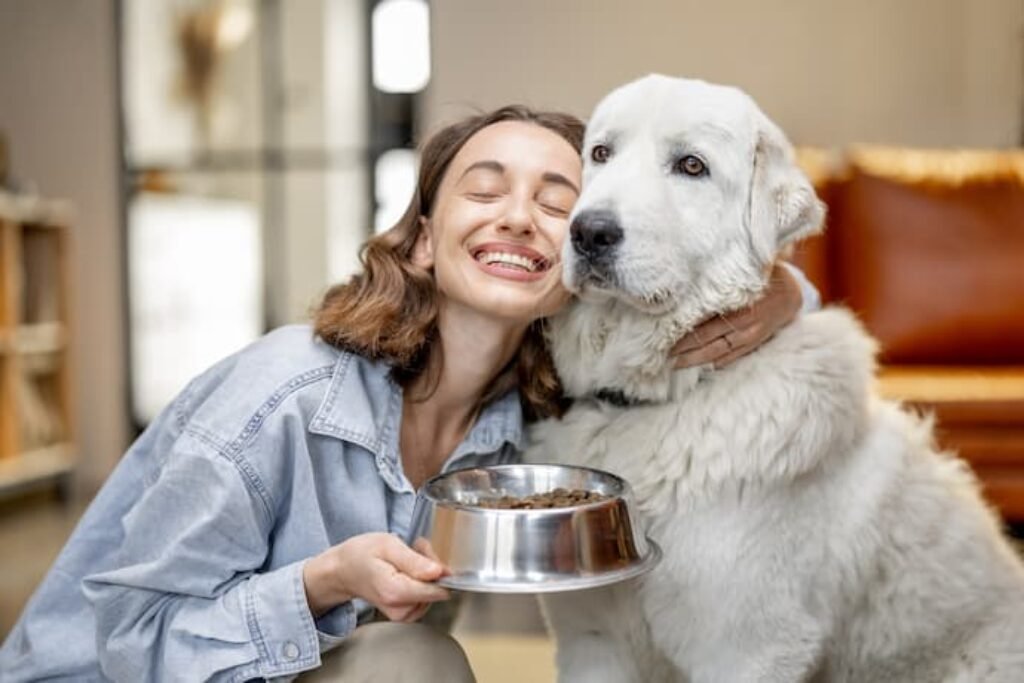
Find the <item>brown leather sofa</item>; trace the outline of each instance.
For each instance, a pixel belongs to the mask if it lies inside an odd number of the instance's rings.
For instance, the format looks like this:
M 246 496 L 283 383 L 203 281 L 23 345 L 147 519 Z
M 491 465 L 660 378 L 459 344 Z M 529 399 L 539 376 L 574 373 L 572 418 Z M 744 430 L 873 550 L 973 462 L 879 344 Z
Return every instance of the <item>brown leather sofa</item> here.
M 861 148 L 838 153 L 804 151 L 800 158 L 829 209 L 825 233 L 800 245 L 794 258 L 819 288 L 824 301 L 843 303 L 854 310 L 881 344 L 880 390 L 884 394 L 936 415 L 939 445 L 959 452 L 973 467 L 983 483 L 985 495 L 1011 523 L 1024 524 L 1024 152 L 943 151 Z

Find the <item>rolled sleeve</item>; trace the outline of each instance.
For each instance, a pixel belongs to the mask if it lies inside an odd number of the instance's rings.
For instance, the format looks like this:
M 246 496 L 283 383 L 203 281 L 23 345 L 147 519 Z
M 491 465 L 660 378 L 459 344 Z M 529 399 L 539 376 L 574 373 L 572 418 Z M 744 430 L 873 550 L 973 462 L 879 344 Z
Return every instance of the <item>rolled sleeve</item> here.
M 260 653 L 260 674 L 268 678 L 291 674 L 320 665 L 320 642 L 317 629 L 307 604 L 302 576 L 303 562 L 297 562 L 266 574 L 256 575 L 249 579 L 245 602 L 246 619 L 253 639 Z
M 802 270 L 796 266 L 786 261 L 781 261 L 782 265 L 792 274 L 797 281 L 800 287 L 802 295 L 802 300 L 801 313 L 807 313 L 820 310 L 821 306 L 821 298 L 819 292 L 806 276 Z
M 315 621 L 321 653 L 326 652 L 340 645 L 345 638 L 349 636 L 356 627 L 358 621 L 355 607 L 352 600 L 340 605 L 329 611 Z

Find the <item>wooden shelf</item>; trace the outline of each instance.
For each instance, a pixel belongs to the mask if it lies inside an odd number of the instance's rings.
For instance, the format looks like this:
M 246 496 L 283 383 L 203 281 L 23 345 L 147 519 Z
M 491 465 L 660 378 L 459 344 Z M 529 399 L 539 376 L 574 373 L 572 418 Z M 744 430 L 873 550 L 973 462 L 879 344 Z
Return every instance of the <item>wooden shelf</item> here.
M 71 381 L 68 268 L 68 257 L 71 210 L 67 203 L 28 196 L 16 196 L 0 192 L 0 496 L 34 484 L 60 480 L 73 471 L 75 463 L 74 427 L 70 396 Z
M 63 201 L 46 199 L 34 196 L 27 196 L 13 195 L 0 190 L 0 219 L 13 223 L 29 224 L 34 227 L 59 226 L 68 226 L 71 222 L 72 211 L 69 204 Z
M 62 351 L 66 348 L 66 335 L 65 326 L 59 322 L 50 322 L 28 325 L 21 325 L 13 329 L 9 343 L 15 353 L 26 354 L 55 353 Z
M 71 472 L 75 464 L 75 452 L 71 443 L 62 443 L 9 457 L 0 459 L 0 497 L 12 494 L 26 487 L 43 481 L 56 479 Z

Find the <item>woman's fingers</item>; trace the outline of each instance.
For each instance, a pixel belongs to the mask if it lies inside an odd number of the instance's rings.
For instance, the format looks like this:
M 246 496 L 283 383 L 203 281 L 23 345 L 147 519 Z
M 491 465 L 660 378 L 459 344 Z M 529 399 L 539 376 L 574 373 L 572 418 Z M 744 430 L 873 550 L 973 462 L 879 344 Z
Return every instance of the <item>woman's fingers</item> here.
M 444 566 L 441 560 L 434 550 L 429 540 L 423 537 L 419 537 L 413 542 L 412 547 L 414 550 L 436 562 L 442 565 L 444 574 L 449 573 L 448 568 Z
M 698 366 L 713 363 L 718 359 L 729 353 L 730 347 L 724 338 L 719 337 L 700 347 L 685 353 L 676 356 L 674 362 L 674 367 L 681 368 Z
M 381 587 L 381 593 L 393 606 L 435 602 L 450 599 L 449 591 L 431 582 L 435 581 L 446 573 L 446 568 L 438 561 L 416 551 L 395 537 L 391 537 L 391 541 L 382 545 L 380 558 L 392 566 L 392 572 L 385 575 L 386 584 Z
M 762 325 L 756 324 L 747 328 L 740 333 L 736 335 L 736 342 L 728 352 L 712 361 L 716 368 L 721 368 L 756 349 L 771 337 L 773 332 Z
M 379 572 L 375 587 L 378 595 L 379 606 L 395 609 L 408 607 L 415 604 L 435 602 L 450 599 L 450 594 L 448 590 L 436 584 L 417 580 L 404 573 L 393 565 L 389 565 L 386 569 Z
M 409 606 L 403 606 L 399 608 L 379 608 L 390 621 L 404 623 L 411 623 L 420 619 L 428 610 L 431 603 L 423 603 Z
M 382 547 L 380 557 L 391 564 L 401 572 L 415 579 L 422 581 L 433 581 L 441 577 L 445 571 L 444 565 L 440 562 L 411 548 L 396 537 L 391 536 L 391 542 L 386 542 Z
M 680 356 L 698 350 L 731 332 L 750 323 L 746 319 L 748 315 L 746 310 L 722 315 L 717 315 L 701 323 L 678 341 L 672 348 L 670 355 Z

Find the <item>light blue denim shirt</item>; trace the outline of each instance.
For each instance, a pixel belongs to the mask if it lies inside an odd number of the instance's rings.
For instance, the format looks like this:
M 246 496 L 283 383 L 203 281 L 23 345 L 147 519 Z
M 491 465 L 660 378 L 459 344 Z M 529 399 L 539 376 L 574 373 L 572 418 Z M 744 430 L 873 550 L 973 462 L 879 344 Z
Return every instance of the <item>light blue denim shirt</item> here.
M 319 665 L 321 652 L 337 644 L 353 630 L 366 603 L 347 602 L 315 621 L 306 603 L 301 573 L 304 560 L 359 533 L 388 531 L 405 538 L 416 494 L 402 470 L 398 444 L 403 392 L 390 378 L 390 368 L 315 340 L 308 326 L 279 328 L 196 378 L 134 443 L 86 513 L 0 651 L 0 681 L 72 680 L 163 681 L 234 681 L 291 676 Z M 443 469 L 509 462 L 517 457 L 524 431 L 518 397 L 514 392 L 488 406 Z

